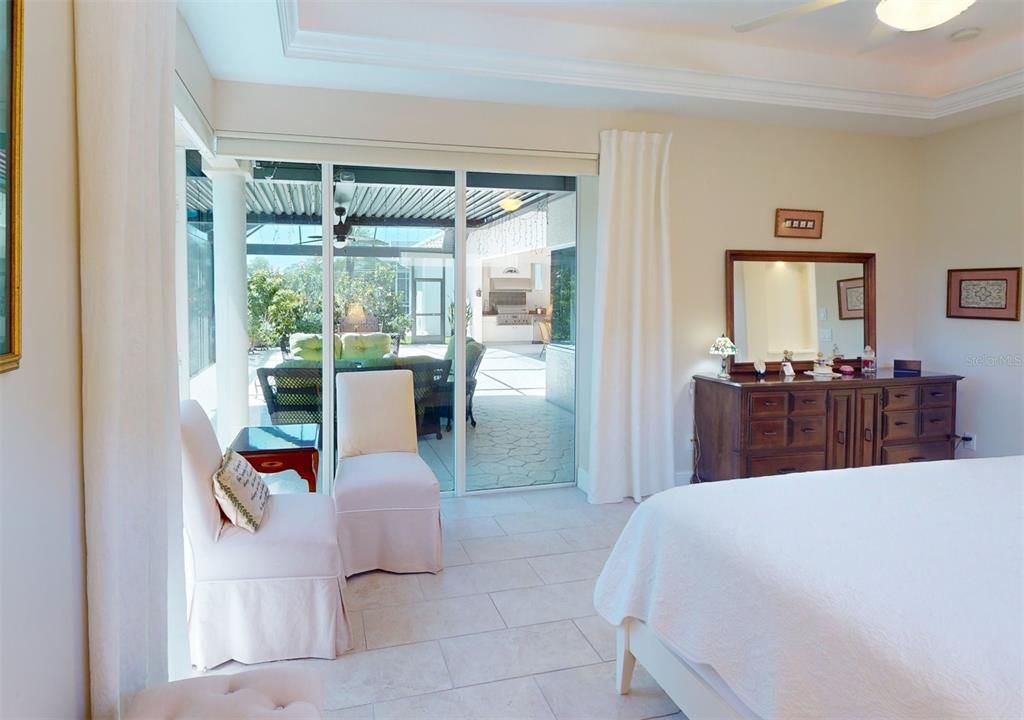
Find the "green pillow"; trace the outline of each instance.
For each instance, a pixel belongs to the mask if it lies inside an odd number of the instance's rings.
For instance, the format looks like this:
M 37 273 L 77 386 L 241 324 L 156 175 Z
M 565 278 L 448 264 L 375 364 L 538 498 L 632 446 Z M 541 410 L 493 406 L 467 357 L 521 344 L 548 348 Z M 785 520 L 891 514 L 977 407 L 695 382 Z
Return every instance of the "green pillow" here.
M 290 347 L 293 353 L 304 350 L 322 350 L 323 342 L 320 335 L 312 334 L 293 334 L 290 338 Z
M 344 333 L 341 338 L 343 349 L 342 357 L 352 360 L 379 359 L 383 358 L 391 352 L 391 339 L 389 335 L 384 333 Z

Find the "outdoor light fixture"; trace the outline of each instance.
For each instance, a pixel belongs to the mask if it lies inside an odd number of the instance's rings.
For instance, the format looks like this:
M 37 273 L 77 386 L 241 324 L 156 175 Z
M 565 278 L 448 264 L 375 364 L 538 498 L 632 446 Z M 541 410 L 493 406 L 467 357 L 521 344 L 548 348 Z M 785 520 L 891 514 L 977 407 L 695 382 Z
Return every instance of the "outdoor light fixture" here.
M 879 20 L 889 26 L 899 30 L 911 32 L 924 30 L 938 26 L 951 20 L 962 13 L 974 4 L 975 0 L 881 0 L 876 7 L 876 14 Z
M 523 205 L 523 201 L 519 198 L 510 196 L 502 199 L 498 203 L 501 208 L 507 212 L 511 213 L 516 211 Z

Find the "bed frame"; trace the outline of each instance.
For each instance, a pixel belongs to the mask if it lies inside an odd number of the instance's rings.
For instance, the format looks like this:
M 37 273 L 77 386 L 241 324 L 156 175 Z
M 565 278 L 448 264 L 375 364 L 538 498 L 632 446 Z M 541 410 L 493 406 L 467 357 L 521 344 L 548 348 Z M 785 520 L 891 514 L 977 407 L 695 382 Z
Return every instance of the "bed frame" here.
M 616 686 L 619 694 L 628 694 L 634 669 L 637 661 L 641 664 L 689 720 L 718 719 L 741 720 L 745 718 L 684 661 L 665 645 L 645 623 L 633 618 L 627 618 L 617 627 Z

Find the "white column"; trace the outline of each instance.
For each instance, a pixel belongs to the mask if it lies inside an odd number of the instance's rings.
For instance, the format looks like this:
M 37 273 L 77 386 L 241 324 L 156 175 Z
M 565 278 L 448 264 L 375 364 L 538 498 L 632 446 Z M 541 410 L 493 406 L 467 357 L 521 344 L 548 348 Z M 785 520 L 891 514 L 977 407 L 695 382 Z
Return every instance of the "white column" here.
M 250 164 L 228 159 L 214 158 L 203 162 L 204 172 L 212 179 L 213 203 L 214 262 L 217 400 L 216 415 L 217 433 L 222 445 L 229 444 L 241 428 L 249 424 L 247 387 L 248 378 L 247 275 L 246 244 L 246 210 L 244 184 L 250 176 Z

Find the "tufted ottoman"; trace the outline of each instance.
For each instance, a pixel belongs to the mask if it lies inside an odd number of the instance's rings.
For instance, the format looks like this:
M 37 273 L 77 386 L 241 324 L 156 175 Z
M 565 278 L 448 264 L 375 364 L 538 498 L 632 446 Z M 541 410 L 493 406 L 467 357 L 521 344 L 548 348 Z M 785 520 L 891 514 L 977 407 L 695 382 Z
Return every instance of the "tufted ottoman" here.
M 319 677 L 313 671 L 296 668 L 267 668 L 230 675 L 212 675 L 183 680 L 144 690 L 135 696 L 128 709 L 126 720 L 257 720 L 319 720 L 322 701 L 322 689 Z

